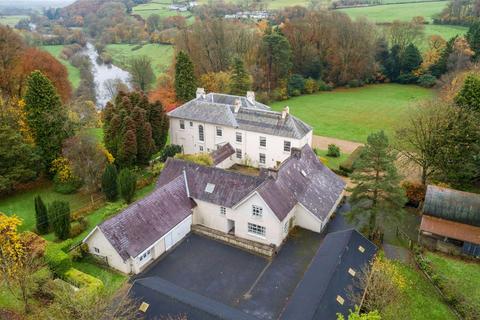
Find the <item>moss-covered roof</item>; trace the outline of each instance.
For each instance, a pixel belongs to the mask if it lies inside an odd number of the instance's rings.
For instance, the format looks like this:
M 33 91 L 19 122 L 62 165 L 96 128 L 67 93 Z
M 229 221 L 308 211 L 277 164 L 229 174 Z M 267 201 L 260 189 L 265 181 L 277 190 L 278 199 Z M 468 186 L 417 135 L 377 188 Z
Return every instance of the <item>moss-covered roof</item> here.
M 427 189 L 423 211 L 425 214 L 436 217 L 480 227 L 480 195 L 436 186 L 428 185 Z

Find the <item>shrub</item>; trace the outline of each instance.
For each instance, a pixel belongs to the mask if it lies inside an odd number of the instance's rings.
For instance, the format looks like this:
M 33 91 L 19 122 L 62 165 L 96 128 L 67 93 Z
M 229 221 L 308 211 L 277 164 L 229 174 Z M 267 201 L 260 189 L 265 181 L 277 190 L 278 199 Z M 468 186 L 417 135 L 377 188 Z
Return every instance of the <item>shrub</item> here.
M 407 74 L 402 74 L 397 78 L 397 82 L 401 83 L 402 84 L 410 84 L 415 83 L 418 81 L 418 77 L 411 73 L 405 73 Z
M 102 191 L 105 195 L 108 201 L 115 201 L 118 195 L 118 191 L 117 180 L 118 176 L 116 167 L 112 164 L 108 164 L 105 168 L 104 172 L 103 172 L 101 184 Z
M 58 175 L 55 175 L 53 180 L 54 184 L 54 191 L 59 193 L 62 194 L 71 194 L 75 192 L 81 187 L 82 183 L 80 180 L 76 179 L 69 180 L 64 182 L 60 181 Z
M 177 159 L 180 159 L 206 166 L 211 166 L 213 165 L 213 161 L 212 157 L 208 154 L 204 153 L 199 153 L 201 154 L 178 154 L 174 157 Z
M 111 203 L 104 207 L 103 211 L 104 211 L 102 216 L 104 220 L 110 217 L 111 216 L 116 214 L 126 207 L 126 205 L 122 203 Z
M 311 78 L 307 78 L 309 79 L 305 80 L 304 89 L 305 93 L 310 94 L 317 92 L 319 89 L 319 87 L 318 82 Z
M 49 243 L 46 248 L 44 257 L 47 264 L 52 272 L 57 276 L 62 276 L 71 267 L 72 263 L 71 259 L 69 255 L 63 251 L 60 244 Z
M 328 146 L 328 150 L 327 155 L 329 157 L 340 157 L 340 149 L 337 145 L 333 144 L 329 144 Z
M 99 289 L 103 288 L 103 282 L 99 279 L 74 268 L 71 268 L 66 271 L 64 275 L 64 279 L 69 282 L 83 290 L 87 290 L 89 292 L 93 293 Z
M 75 237 L 79 235 L 83 232 L 88 228 L 88 221 L 84 217 L 80 217 L 77 221 L 75 221 L 71 224 L 70 237 Z
M 348 81 L 347 87 L 354 88 L 360 87 L 364 85 L 364 83 L 362 81 L 355 79 Z
M 318 156 L 317 157 L 321 156 L 321 154 L 322 154 L 320 149 L 316 148 L 313 148 L 314 153 Z
M 69 204 L 68 202 L 60 201 L 55 201 L 50 204 L 48 211 L 49 217 L 48 217 L 53 230 L 58 239 L 63 240 L 67 239 L 70 234 L 70 230 L 71 216 Z
M 405 190 L 408 200 L 407 204 L 412 206 L 414 207 L 418 207 L 420 203 L 424 201 L 425 197 L 426 190 L 426 186 L 421 184 L 422 183 L 416 183 L 408 181 L 403 181 L 402 186 Z
M 282 88 L 277 88 L 273 90 L 271 96 L 274 101 L 280 101 L 288 99 L 288 93 L 287 88 L 281 87 Z
M 41 234 L 45 234 L 49 232 L 49 228 L 48 213 L 47 209 L 43 201 L 40 196 L 36 196 L 34 200 L 35 207 L 36 227 L 38 233 Z
M 168 157 L 173 157 L 177 154 L 182 152 L 182 148 L 180 145 L 170 144 L 171 145 L 166 145 L 163 149 L 160 154 L 160 159 L 158 159 L 162 162 L 164 162 L 166 161 Z
M 428 88 L 429 88 L 433 87 L 436 83 L 436 79 L 433 75 L 429 74 L 423 74 L 425 75 L 421 75 L 418 79 L 418 84 L 423 87 Z
M 330 91 L 334 88 L 332 86 L 326 83 L 322 80 L 318 80 L 318 90 L 321 91 Z
M 294 74 L 289 78 L 287 86 L 288 90 L 288 95 L 291 96 L 297 96 L 301 94 L 304 91 L 305 87 L 305 80 L 302 75 L 296 74 Z
M 352 152 L 348 158 L 339 165 L 339 168 L 343 171 L 348 174 L 352 173 L 354 169 L 355 163 L 361 155 L 364 147 L 363 146 L 359 146 Z
M 120 171 L 120 173 L 118 176 L 118 181 L 119 191 L 121 198 L 125 200 L 126 203 L 131 203 L 134 197 L 136 189 L 136 176 L 130 169 L 126 168 L 125 168 Z
M 156 163 L 155 163 L 150 170 L 151 174 L 154 176 L 158 176 L 162 171 L 164 167 L 164 163 L 160 162 Z

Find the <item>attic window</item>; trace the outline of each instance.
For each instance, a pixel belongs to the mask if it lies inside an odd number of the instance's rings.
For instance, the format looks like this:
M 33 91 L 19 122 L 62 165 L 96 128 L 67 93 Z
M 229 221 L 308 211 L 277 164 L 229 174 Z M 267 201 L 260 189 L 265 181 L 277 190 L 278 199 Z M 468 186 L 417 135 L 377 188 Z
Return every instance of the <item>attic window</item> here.
M 302 168 L 301 173 L 305 178 L 307 175 L 306 173 Z
M 366 252 L 365 251 L 365 248 L 364 247 L 360 245 L 358 248 L 358 250 L 362 253 Z
M 354 277 L 356 273 L 355 270 L 354 270 L 351 268 L 349 268 L 348 273 L 352 276 Z
M 344 298 L 339 295 L 337 295 L 336 299 L 339 304 L 343 305 L 345 301 L 344 302 Z
M 209 193 L 213 193 L 215 186 L 215 184 L 207 183 L 205 190 L 205 192 Z
M 149 304 L 145 302 L 142 302 L 140 306 L 139 305 L 139 310 L 145 313 L 147 310 L 149 306 Z

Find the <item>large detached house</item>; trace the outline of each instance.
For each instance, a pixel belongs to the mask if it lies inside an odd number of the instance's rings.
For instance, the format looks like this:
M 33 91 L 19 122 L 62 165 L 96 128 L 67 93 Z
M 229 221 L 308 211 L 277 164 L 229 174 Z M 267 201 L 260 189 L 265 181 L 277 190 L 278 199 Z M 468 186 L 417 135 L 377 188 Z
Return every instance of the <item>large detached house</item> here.
M 274 170 L 263 169 L 258 176 L 247 175 L 214 167 L 204 166 L 182 160 L 169 158 L 166 163 L 157 183 L 155 191 L 145 198 L 136 202 L 119 214 L 97 226 L 83 241 L 88 244 L 90 252 L 105 259 L 109 265 L 125 273 L 138 273 L 149 263 L 168 250 L 188 233 L 192 226 L 198 225 L 222 234 L 279 249 L 286 238 L 291 228 L 297 226 L 320 233 L 324 228 L 343 197 L 345 182 L 320 162 L 309 145 L 305 144 L 301 149 L 291 148 L 289 157 Z M 226 158 L 220 154 L 217 159 Z
M 312 139 L 312 127 L 290 114 L 288 106 L 281 112 L 271 111 L 269 107 L 256 101 L 254 92 L 248 92 L 245 97 L 214 93 L 205 93 L 204 89 L 199 88 L 195 99 L 190 101 L 168 113 L 170 120 L 170 131 L 171 143 L 183 146 L 183 152 L 189 154 L 207 152 L 213 152 L 225 144 L 230 143 L 235 153 L 230 157 L 232 161 L 239 164 L 245 164 L 258 167 L 276 167 L 289 156 L 292 148 L 301 148 L 306 144 L 311 145 Z

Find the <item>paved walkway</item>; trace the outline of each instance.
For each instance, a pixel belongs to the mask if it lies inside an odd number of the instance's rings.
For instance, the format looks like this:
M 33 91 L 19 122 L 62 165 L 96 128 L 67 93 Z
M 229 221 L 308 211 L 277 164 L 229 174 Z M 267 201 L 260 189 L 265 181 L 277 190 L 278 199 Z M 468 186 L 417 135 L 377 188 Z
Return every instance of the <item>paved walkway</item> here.
M 388 259 L 400 261 L 408 264 L 409 263 L 411 262 L 411 257 L 410 252 L 406 249 L 402 247 L 392 245 L 388 244 L 384 244 L 383 246 L 385 254 L 385 255 Z
M 329 137 L 319 136 L 314 135 L 312 139 L 312 144 L 313 146 L 322 150 L 327 150 L 329 144 L 334 144 L 338 146 L 342 152 L 351 154 L 358 146 L 364 145 L 361 143 L 351 141 L 338 139 Z

